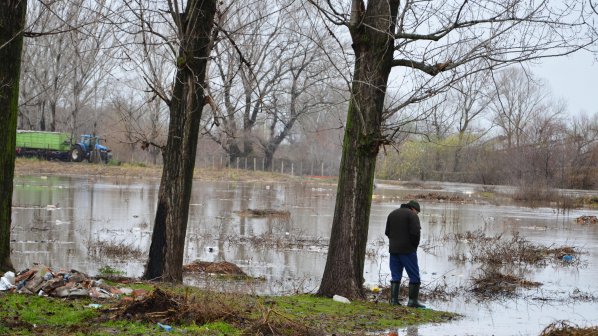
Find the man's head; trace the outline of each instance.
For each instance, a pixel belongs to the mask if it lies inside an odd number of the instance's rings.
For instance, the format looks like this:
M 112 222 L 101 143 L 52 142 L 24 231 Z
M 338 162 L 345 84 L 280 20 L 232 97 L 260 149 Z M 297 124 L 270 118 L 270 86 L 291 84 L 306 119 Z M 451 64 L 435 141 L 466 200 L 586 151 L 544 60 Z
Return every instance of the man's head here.
M 420 206 L 418 202 L 414 200 L 412 200 L 407 203 L 407 204 L 410 208 L 415 210 L 419 213 L 421 210 L 420 211 Z

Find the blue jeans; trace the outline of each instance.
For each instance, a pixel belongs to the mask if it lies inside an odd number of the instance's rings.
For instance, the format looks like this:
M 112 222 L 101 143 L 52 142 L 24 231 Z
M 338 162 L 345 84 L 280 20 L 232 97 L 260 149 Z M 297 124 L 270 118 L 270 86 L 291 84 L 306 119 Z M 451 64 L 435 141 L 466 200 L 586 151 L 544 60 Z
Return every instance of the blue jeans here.
M 390 258 L 389 262 L 391 274 L 392 281 L 396 281 L 400 282 L 402 277 L 403 269 L 405 269 L 409 278 L 409 284 L 421 284 L 417 255 L 416 251 L 411 253 L 407 254 L 390 253 Z

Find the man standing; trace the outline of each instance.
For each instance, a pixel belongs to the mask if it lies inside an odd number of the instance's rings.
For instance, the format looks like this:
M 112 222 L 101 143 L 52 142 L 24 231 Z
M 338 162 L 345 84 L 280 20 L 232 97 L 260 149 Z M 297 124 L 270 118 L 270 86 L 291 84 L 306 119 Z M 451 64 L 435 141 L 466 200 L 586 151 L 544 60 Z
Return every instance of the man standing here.
M 421 228 L 418 214 L 420 211 L 420 204 L 416 201 L 412 200 L 405 204 L 401 204 L 400 208 L 393 211 L 388 216 L 386 225 L 385 234 L 389 239 L 390 264 L 391 276 L 391 298 L 390 303 L 393 305 L 400 305 L 398 298 L 403 269 L 405 269 L 409 278 L 409 298 L 407 306 L 418 308 L 426 308 L 418 301 L 420 285 L 421 283 L 417 255 L 417 248 L 419 245 Z

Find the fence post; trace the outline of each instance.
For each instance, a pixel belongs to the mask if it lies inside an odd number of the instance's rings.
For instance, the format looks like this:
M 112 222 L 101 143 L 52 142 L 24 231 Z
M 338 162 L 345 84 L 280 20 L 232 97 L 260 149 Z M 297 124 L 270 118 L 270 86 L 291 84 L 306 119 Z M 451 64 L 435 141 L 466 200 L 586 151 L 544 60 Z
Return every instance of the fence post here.
M 285 161 L 281 160 L 281 174 L 284 174 L 284 162 Z
M 256 159 L 254 156 L 253 161 L 253 170 L 256 171 Z
M 321 167 L 321 176 L 324 176 L 324 162 L 322 162 Z
M 238 156 L 236 159 L 236 169 L 239 169 L 239 163 L 240 159 Z
M 294 176 L 294 162 L 291 162 L 291 176 Z
M 244 164 L 245 162 L 244 166 L 244 169 L 247 170 L 247 157 L 244 158 Z
M 220 167 L 223 168 L 224 167 L 223 162 L 223 156 L 220 156 Z

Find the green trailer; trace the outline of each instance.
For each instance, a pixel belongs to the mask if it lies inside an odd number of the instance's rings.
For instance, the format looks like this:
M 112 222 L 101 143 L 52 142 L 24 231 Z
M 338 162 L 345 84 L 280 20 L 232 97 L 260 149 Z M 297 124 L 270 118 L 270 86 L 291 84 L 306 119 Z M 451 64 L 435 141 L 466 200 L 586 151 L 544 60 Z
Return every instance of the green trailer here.
M 19 148 L 40 149 L 47 150 L 62 151 L 67 152 L 71 150 L 71 143 L 69 134 L 66 133 L 54 132 L 28 131 L 22 130 L 17 130 L 16 147 Z
M 103 139 L 96 136 L 87 134 L 81 135 L 79 142 L 73 141 L 68 133 L 39 131 L 17 130 L 16 141 L 16 155 L 23 157 L 37 157 L 50 160 L 54 159 L 58 160 L 79 162 L 85 159 L 96 162 L 101 161 L 107 163 L 111 157 L 111 150 L 107 147 L 100 144 Z

